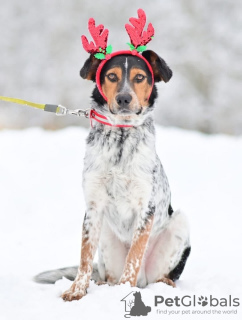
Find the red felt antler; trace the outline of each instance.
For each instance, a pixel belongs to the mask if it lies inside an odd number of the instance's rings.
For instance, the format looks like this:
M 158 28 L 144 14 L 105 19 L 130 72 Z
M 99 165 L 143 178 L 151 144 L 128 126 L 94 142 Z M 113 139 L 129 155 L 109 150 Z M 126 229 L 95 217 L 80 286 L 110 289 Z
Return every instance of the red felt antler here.
M 102 25 L 95 26 L 95 20 L 91 17 L 88 22 L 88 28 L 91 35 L 94 41 L 95 42 L 91 41 L 89 42 L 85 35 L 81 36 L 83 47 L 89 54 L 100 52 L 100 48 L 104 51 L 106 50 L 107 46 L 107 42 L 109 30 L 108 29 L 104 29 L 104 26 Z
M 146 21 L 146 16 L 145 12 L 141 9 L 137 10 L 138 15 L 138 19 L 136 18 L 130 18 L 129 20 L 132 25 L 126 24 L 125 25 L 126 30 L 129 35 L 132 45 L 136 48 L 140 46 L 144 46 L 149 42 L 151 41 L 153 36 L 154 36 L 154 30 L 153 26 L 150 22 L 147 29 L 147 31 L 143 31 Z

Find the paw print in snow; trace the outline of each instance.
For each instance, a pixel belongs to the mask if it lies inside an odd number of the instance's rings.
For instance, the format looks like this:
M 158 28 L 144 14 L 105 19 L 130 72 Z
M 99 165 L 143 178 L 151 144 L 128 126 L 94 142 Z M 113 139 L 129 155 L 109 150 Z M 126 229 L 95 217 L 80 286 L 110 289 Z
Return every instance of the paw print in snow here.
M 198 298 L 199 302 L 198 300 L 198 304 L 202 305 L 203 307 L 207 305 L 208 304 L 208 300 L 207 297 L 204 297 L 202 296 Z

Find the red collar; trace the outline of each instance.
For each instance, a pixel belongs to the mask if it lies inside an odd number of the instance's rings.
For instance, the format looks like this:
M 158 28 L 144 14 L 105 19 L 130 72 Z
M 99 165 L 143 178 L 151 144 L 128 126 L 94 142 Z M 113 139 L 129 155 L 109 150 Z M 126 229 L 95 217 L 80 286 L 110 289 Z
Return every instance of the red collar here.
M 89 117 L 90 119 L 91 127 L 93 127 L 93 123 L 92 120 L 96 120 L 96 121 L 105 125 L 116 127 L 133 127 L 133 125 L 122 125 L 120 124 L 114 125 L 109 122 L 108 118 L 99 113 L 93 109 L 91 109 Z

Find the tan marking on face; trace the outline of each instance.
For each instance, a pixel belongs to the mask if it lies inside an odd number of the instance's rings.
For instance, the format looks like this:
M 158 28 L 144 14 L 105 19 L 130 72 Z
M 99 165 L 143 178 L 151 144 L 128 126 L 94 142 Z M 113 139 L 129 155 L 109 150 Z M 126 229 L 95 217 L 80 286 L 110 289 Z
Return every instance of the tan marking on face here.
M 145 107 L 149 106 L 148 105 L 148 100 L 151 92 L 152 86 L 148 83 L 147 79 L 147 75 L 145 71 L 141 69 L 137 68 L 132 68 L 130 71 L 130 82 L 135 93 L 139 102 L 140 106 Z M 145 76 L 144 80 L 141 82 L 134 81 L 139 74 Z
M 108 70 L 105 76 L 104 82 L 102 85 L 102 90 L 104 94 L 107 98 L 107 101 L 109 106 L 115 101 L 115 97 L 117 94 L 118 86 L 120 82 L 122 79 L 122 69 L 119 67 L 115 67 Z M 111 75 L 109 74 L 114 74 L 116 75 L 118 80 L 117 82 L 113 82 L 108 79 L 108 75 Z
M 137 230 L 135 234 L 128 254 L 126 260 L 124 269 L 123 274 L 120 280 L 120 283 L 130 282 L 131 286 L 136 286 L 137 282 L 138 273 L 139 273 L 145 250 L 147 246 L 150 233 L 153 222 L 154 216 L 152 216 L 146 223 L 143 229 L 139 230 Z

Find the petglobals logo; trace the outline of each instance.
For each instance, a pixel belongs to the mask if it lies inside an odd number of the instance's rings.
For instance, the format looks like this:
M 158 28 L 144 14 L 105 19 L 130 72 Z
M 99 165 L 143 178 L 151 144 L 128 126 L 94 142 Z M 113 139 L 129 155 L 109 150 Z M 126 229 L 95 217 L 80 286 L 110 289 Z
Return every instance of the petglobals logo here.
M 128 318 L 140 316 L 147 316 L 147 320 L 150 317 L 165 315 L 177 315 L 181 316 L 190 315 L 205 315 L 209 314 L 216 315 L 234 315 L 239 313 L 240 302 L 240 298 L 234 297 L 231 295 L 220 297 L 213 295 L 215 294 L 205 295 L 190 295 L 167 297 L 160 295 L 151 296 L 150 299 L 146 296 L 145 301 L 142 297 L 140 291 L 132 291 L 125 296 L 121 301 L 124 307 L 124 317 Z
M 159 306 L 174 307 L 194 307 L 198 306 L 207 307 L 205 306 L 212 307 L 236 307 L 240 306 L 239 298 L 233 298 L 230 294 L 228 297 L 224 298 L 218 298 L 211 295 L 207 297 L 208 296 L 198 296 L 198 297 L 194 295 L 192 296 L 186 295 L 182 297 L 175 296 L 174 298 L 166 298 L 162 296 L 155 296 L 155 307 Z

